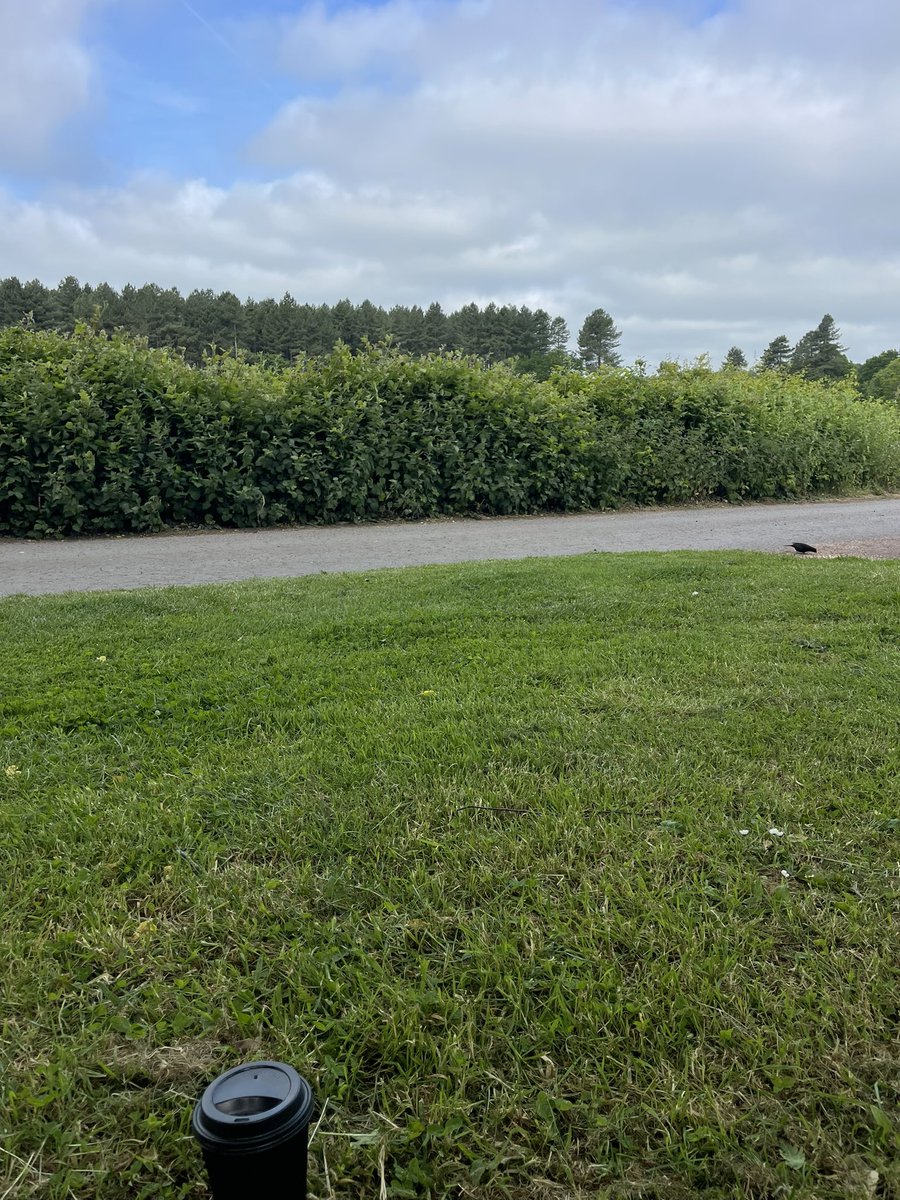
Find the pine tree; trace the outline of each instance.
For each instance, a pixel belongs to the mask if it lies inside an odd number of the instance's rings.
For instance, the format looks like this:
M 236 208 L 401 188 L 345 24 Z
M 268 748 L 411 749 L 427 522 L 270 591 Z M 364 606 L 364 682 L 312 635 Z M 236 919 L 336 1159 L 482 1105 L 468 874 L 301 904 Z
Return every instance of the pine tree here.
M 521 308 L 521 314 L 530 316 L 529 342 L 528 340 L 529 352 L 545 355 L 550 352 L 551 346 L 550 330 L 551 324 L 549 313 L 540 308 L 529 314 L 528 308 Z
M 286 360 L 291 361 L 299 354 L 306 352 L 302 310 L 290 293 L 285 292 L 278 305 L 278 321 L 277 350 Z
M 337 338 L 353 350 L 358 350 L 361 340 L 359 315 L 356 308 L 348 297 L 337 302 L 332 309 L 332 316 Z
M 212 341 L 218 348 L 232 350 L 242 347 L 244 343 L 243 316 L 243 306 L 236 294 L 230 291 L 223 291 L 215 297 L 212 310 L 213 327 L 212 332 Z
M 185 299 L 184 314 L 186 330 L 186 351 L 191 360 L 197 362 L 215 341 L 215 293 L 209 288 L 193 290 Z
M 501 362 L 513 356 L 516 311 L 508 306 L 499 307 L 492 301 L 485 308 L 482 314 L 482 339 L 479 352 L 488 362 Z
M 74 328 L 75 318 L 75 307 L 82 294 L 82 286 L 75 277 L 70 275 L 60 282 L 56 289 L 52 289 L 50 293 L 50 318 L 53 328 L 62 331 L 70 331 Z
M 184 319 L 184 299 L 177 288 L 161 289 L 149 284 L 153 291 L 153 298 L 149 314 L 149 330 L 148 334 L 151 345 L 176 348 L 183 347 L 186 343 L 187 332 Z M 242 346 L 244 343 L 244 336 L 242 332 Z
M 766 348 L 761 355 L 758 365 L 758 370 L 769 370 L 782 371 L 788 368 L 792 352 L 789 340 L 785 334 L 777 336 Z
M 411 330 L 411 310 L 405 305 L 394 305 L 388 312 L 388 335 L 392 344 L 402 351 L 409 352 L 409 341 Z
M 53 327 L 53 318 L 50 292 L 38 279 L 33 279 L 22 286 L 24 312 L 28 314 L 35 327 L 39 329 L 48 329 Z
M 282 326 L 283 352 L 286 358 L 293 360 L 299 355 L 316 355 L 327 353 L 332 344 L 331 333 L 331 312 L 329 306 L 324 306 L 325 312 L 310 304 L 298 305 L 290 294 L 286 293 L 279 305 Z
M 591 370 L 601 365 L 619 366 L 622 360 L 616 349 L 622 334 L 616 327 L 611 316 L 601 307 L 592 311 L 585 320 L 578 337 L 579 352 L 584 365 Z
M 283 355 L 285 326 L 279 304 L 273 299 L 267 298 L 259 302 L 248 301 L 244 309 L 245 333 L 245 343 L 251 351 L 264 355 Z
M 555 316 L 550 323 L 549 332 L 549 342 L 551 351 L 567 352 L 570 337 L 570 333 L 566 320 L 561 316 Z
M 149 313 L 146 301 L 146 292 L 151 291 L 154 285 L 147 285 L 139 290 L 129 283 L 124 286 L 121 293 L 121 319 L 122 327 L 130 333 L 143 337 L 149 336 Z
M 748 364 L 744 352 L 738 346 L 733 346 L 728 351 L 723 362 L 723 368 L 734 369 L 746 369 Z
M 390 331 L 400 349 L 410 355 L 419 355 L 427 352 L 427 332 L 425 322 L 425 314 L 419 304 L 411 307 L 397 306 L 389 313 Z
M 790 360 L 790 369 L 792 373 L 802 374 L 807 378 L 813 380 L 841 379 L 851 371 L 851 364 L 839 342 L 840 334 L 833 317 L 826 313 L 817 327 L 805 334 L 796 345 Z
M 120 296 L 117 290 L 106 282 L 102 282 L 86 295 L 84 293 L 78 303 L 79 308 L 87 301 L 90 306 L 90 320 L 98 322 L 100 327 L 108 331 L 121 327 L 123 323 L 123 310 Z M 87 294 L 89 289 L 84 289 Z
M 25 313 L 24 291 L 20 280 L 14 276 L 3 279 L 0 283 L 0 325 L 5 326 L 14 325 L 21 321 Z
M 479 343 L 481 323 L 481 313 L 479 308 L 475 303 L 470 302 L 451 314 L 449 318 L 454 345 L 468 355 L 473 355 L 479 353 Z
M 333 309 L 328 305 L 323 303 L 316 308 L 316 316 L 315 335 L 317 340 L 314 344 L 316 354 L 330 354 L 339 338 L 335 322 Z
M 426 352 L 434 352 L 450 348 L 451 340 L 449 320 L 439 303 L 433 302 L 425 312 L 423 320 L 423 339 Z
M 365 300 L 356 308 L 358 335 L 360 340 L 365 339 L 374 344 L 378 343 L 386 336 L 388 324 L 387 314 L 383 308 L 375 305 L 370 300 Z

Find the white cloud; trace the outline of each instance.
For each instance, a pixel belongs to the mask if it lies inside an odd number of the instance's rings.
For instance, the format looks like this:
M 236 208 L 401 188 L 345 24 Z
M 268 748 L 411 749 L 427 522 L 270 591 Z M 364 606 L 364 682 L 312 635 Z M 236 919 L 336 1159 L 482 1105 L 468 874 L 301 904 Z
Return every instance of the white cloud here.
M 754 352 L 783 329 L 796 337 L 828 308 L 872 332 L 853 352 L 862 356 L 879 336 L 896 342 L 898 309 L 893 203 L 900 181 L 900 76 L 885 47 L 900 35 L 900 8 L 866 0 L 839 20 L 808 1 L 750 0 L 706 22 L 680 20 L 670 11 L 577 0 L 538 4 L 524 20 L 519 0 L 418 4 L 395 0 L 375 10 L 346 9 L 330 19 L 322 5 L 308 8 L 281 32 L 281 60 L 299 79 L 336 78 L 344 85 L 335 98 L 302 98 L 284 108 L 257 143 L 257 154 L 276 169 L 307 163 L 355 187 L 375 178 L 398 191 L 429 184 L 457 197 L 484 197 L 504 216 L 505 237 L 486 246 L 476 232 L 465 258 L 475 290 L 492 269 L 497 298 L 508 297 L 517 282 L 516 261 L 537 288 L 558 293 L 568 312 L 601 303 L 619 316 L 629 342 L 648 318 L 700 321 L 696 339 L 666 352 L 724 351 L 729 340 L 751 331 Z M 378 65 L 401 66 L 406 85 L 399 93 L 371 82 Z M 635 344 L 628 349 L 653 356 L 663 345 L 651 336 L 652 349 Z M 739 323 L 730 335 L 716 324 L 723 313 Z
M 597 304 L 610 310 L 624 331 L 623 352 L 653 360 L 710 351 L 717 359 L 735 342 L 753 356 L 782 331 L 794 340 L 831 310 L 856 359 L 900 342 L 900 245 L 896 236 L 895 198 L 900 188 L 900 69 L 896 64 L 900 6 L 872 0 L 826 10 L 808 0 L 743 0 L 708 21 L 668 8 L 586 0 L 389 0 L 377 7 L 298 5 L 299 15 L 227 30 L 230 41 L 292 73 L 298 93 L 255 138 L 251 156 L 273 181 L 223 184 L 142 176 L 116 190 L 71 192 L 28 203 L 0 197 L 0 254 L 20 274 L 53 278 L 71 272 L 86 278 L 224 288 L 262 296 L 289 290 L 301 300 L 371 299 L 382 304 L 444 302 L 449 308 L 472 299 L 538 304 L 567 316 L 573 331 Z
M 86 11 L 100 0 L 0 0 L 0 167 L 32 168 L 42 162 L 60 126 L 89 101 L 92 75 L 90 59 L 78 38 Z
M 300 70 L 305 78 L 344 78 L 375 66 L 382 68 L 389 63 L 394 70 L 428 38 L 436 18 L 438 6 L 428 0 L 418 3 L 413 0 L 393 0 L 384 6 L 371 8 L 366 5 L 329 11 L 323 3 L 310 4 L 299 19 L 285 19 L 281 21 L 280 57 L 288 67 Z

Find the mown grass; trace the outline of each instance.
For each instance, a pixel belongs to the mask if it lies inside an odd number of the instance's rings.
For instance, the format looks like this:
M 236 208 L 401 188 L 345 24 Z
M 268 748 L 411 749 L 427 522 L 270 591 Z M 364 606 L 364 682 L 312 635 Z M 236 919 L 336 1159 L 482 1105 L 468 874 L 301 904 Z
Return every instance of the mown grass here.
M 617 555 L 439 568 L 189 589 L 7 600 L 0 604 L 3 679 L 0 757 L 2 1027 L 0 1197 L 200 1197 L 204 1176 L 187 1127 L 192 1102 L 213 1074 L 249 1056 L 287 1059 L 312 1080 L 324 1110 L 311 1147 L 311 1196 L 330 1197 L 886 1197 L 900 1196 L 897 725 L 900 684 L 900 564 L 727 554 Z

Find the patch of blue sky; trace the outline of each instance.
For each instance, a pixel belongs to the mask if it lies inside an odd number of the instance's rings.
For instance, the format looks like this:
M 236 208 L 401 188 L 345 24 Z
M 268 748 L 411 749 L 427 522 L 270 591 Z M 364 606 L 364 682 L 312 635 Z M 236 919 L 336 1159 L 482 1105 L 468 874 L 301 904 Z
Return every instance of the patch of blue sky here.
M 102 99 L 92 112 L 74 123 L 72 131 L 86 148 L 77 174 L 94 176 L 94 182 L 115 184 L 142 170 L 180 177 L 202 177 L 214 185 L 228 186 L 235 178 L 264 178 L 269 174 L 247 149 L 286 104 L 300 96 L 328 100 L 344 86 L 340 78 L 303 80 L 276 58 L 266 37 L 242 37 L 243 31 L 301 12 L 303 5 L 294 0 L 141 0 L 133 5 L 102 6 L 89 32 L 92 52 L 97 63 Z M 389 70 L 373 66 L 353 85 L 400 96 L 414 89 L 416 77 L 394 61 Z M 346 0 L 330 0 L 329 7 L 348 7 Z M 377 6 L 390 0 L 365 0 L 368 6 Z
M 267 0 L 265 8 L 239 0 L 177 0 L 101 8 L 89 32 L 90 49 L 97 65 L 100 99 L 91 112 L 73 123 L 73 132 L 86 142 L 85 165 L 101 176 L 94 181 L 114 184 L 141 170 L 176 176 L 200 176 L 215 184 L 227 185 L 238 175 L 250 179 L 261 173 L 247 153 L 247 146 L 299 92 L 298 83 L 280 71 L 278 63 L 262 61 L 239 43 L 237 31 L 242 20 L 296 13 L 298 4 Z M 335 85 L 316 83 L 302 88 L 303 94 L 326 98 L 336 91 Z
M 23 202 L 39 202 L 46 194 L 46 187 L 43 175 L 41 177 L 4 167 L 0 171 L 0 200 L 5 194 Z

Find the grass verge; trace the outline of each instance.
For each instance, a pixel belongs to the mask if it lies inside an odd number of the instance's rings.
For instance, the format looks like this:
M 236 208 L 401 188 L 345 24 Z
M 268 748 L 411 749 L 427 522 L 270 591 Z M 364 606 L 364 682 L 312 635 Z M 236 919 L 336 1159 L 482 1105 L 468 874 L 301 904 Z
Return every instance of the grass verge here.
M 4 600 L 0 605 L 0 878 L 2 985 L 0 1196 L 199 1198 L 203 1172 L 187 1126 L 192 1101 L 215 1072 L 248 1057 L 284 1058 L 309 1077 L 326 1106 L 310 1152 L 314 1197 L 776 1197 L 900 1196 L 897 701 L 900 690 L 900 563 L 687 553 L 483 564 L 201 588 Z

